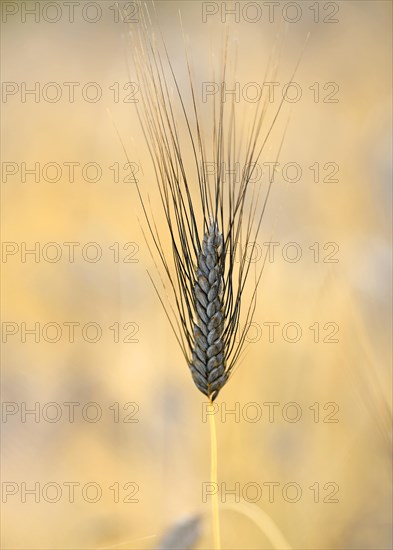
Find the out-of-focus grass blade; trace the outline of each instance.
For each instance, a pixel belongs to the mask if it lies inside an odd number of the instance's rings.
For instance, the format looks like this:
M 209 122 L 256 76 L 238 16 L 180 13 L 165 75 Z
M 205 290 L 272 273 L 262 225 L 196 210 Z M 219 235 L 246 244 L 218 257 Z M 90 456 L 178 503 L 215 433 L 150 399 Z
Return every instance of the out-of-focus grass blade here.
M 193 516 L 179 522 L 170 528 L 156 547 L 155 550 L 191 550 L 200 537 L 202 521 L 200 516 Z

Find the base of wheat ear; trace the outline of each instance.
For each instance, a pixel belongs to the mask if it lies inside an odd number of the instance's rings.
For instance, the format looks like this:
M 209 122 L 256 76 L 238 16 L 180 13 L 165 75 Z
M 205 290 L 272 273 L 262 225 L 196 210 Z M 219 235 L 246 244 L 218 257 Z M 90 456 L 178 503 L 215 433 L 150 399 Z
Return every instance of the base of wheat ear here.
M 192 351 L 192 359 L 189 366 L 195 383 L 198 389 L 213 401 L 226 382 L 228 377 L 225 371 L 226 363 L 223 336 L 224 327 L 223 304 L 223 258 L 224 252 L 223 239 L 216 222 L 211 222 L 209 227 L 203 238 L 201 250 L 199 254 L 194 291 L 194 302 L 196 321 L 194 325 L 194 347 Z

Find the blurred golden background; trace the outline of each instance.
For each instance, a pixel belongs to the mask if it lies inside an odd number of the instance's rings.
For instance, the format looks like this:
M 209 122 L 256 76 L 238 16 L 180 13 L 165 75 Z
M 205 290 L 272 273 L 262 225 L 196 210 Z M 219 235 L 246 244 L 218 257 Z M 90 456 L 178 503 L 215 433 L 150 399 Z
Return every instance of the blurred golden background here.
M 197 391 L 145 269 L 154 269 L 140 226 L 141 209 L 121 140 L 143 191 L 156 193 L 153 169 L 135 111 L 127 35 L 140 16 L 138 3 L 92 2 L 2 2 L 2 265 L 3 271 L 2 304 L 2 548 L 10 549 L 158 548 L 164 534 L 184 518 L 202 516 L 200 533 L 195 535 L 195 549 L 211 549 L 210 500 L 203 499 L 203 483 L 209 482 L 209 428 L 203 417 L 203 396 Z M 185 50 L 178 14 L 180 10 L 198 93 L 202 82 L 211 81 L 212 59 L 219 59 L 227 20 L 230 28 L 229 44 L 237 47 L 237 78 L 243 91 L 247 83 L 262 84 L 276 34 L 284 35 L 276 82 L 288 83 L 310 33 L 295 80 L 303 92 L 299 101 L 285 105 L 262 161 L 272 162 L 285 132 L 278 173 L 262 227 L 259 246 L 271 239 L 278 244 L 264 271 L 246 357 L 217 400 L 218 470 L 223 504 L 221 513 L 223 549 L 281 548 L 284 540 L 293 549 L 391 549 L 391 78 L 391 3 L 386 1 L 279 2 L 271 13 L 266 2 L 160 2 L 156 3 L 157 16 L 180 86 L 188 89 Z M 226 507 L 225 488 L 242 498 L 235 511 Z M 240 97 L 237 116 L 252 116 L 253 105 Z M 265 514 L 259 526 L 247 516 L 247 504 Z M 287 163 L 296 163 L 303 170 L 299 181 L 283 169 Z M 270 342 L 267 323 L 279 323 Z M 165 224 L 159 210 L 155 210 L 157 224 Z M 299 261 L 290 261 L 301 250 Z

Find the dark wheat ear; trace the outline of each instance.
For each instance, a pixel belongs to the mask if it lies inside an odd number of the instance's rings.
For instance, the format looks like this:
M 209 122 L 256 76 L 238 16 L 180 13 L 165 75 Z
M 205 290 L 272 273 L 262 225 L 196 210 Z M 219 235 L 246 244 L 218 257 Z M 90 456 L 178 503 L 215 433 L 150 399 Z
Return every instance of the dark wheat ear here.
M 190 369 L 195 383 L 198 389 L 213 401 L 228 379 L 228 375 L 226 371 L 226 348 L 223 336 L 224 329 L 223 296 L 223 277 L 224 255 L 223 237 L 218 229 L 217 222 L 212 221 L 203 238 L 202 247 L 199 253 L 194 292 L 194 304 L 196 321 L 194 325 L 194 344 Z
M 188 72 L 191 107 L 189 109 L 176 76 L 164 41 L 156 36 L 150 16 L 145 5 L 140 4 L 141 22 L 130 34 L 133 65 L 131 79 L 137 78 L 141 93 L 140 103 L 136 105 L 138 116 L 154 168 L 157 186 L 172 250 L 167 250 L 163 244 L 162 227 L 158 228 L 153 215 L 148 212 L 149 200 L 136 182 L 150 238 L 148 244 L 156 265 L 155 254 L 164 269 L 160 276 L 164 291 L 160 291 L 149 274 L 189 367 L 196 387 L 213 402 L 233 372 L 244 346 L 247 330 L 255 309 L 257 289 L 265 263 L 256 276 L 241 329 L 242 301 L 251 266 L 246 254 L 254 252 L 273 179 L 269 180 L 268 188 L 261 199 L 261 184 L 252 183 L 254 171 L 283 104 L 283 97 L 266 129 L 264 124 L 268 105 L 267 98 L 261 98 L 256 104 L 248 133 L 242 129 L 240 139 L 234 98 L 227 103 L 222 95 L 215 96 L 212 109 L 212 125 L 208 148 L 203 128 L 187 53 L 185 66 Z M 245 165 L 239 182 L 230 172 L 229 181 L 225 181 L 224 161 L 230 166 Z M 228 33 L 223 48 L 220 82 L 227 82 Z M 213 183 L 209 179 L 206 159 L 213 159 L 216 170 Z M 165 302 L 169 292 L 174 300 L 174 306 Z M 239 259 L 237 254 L 240 242 L 242 246 Z M 193 155 L 191 162 L 184 160 L 190 157 L 186 152 Z M 267 69 L 265 77 L 273 76 Z

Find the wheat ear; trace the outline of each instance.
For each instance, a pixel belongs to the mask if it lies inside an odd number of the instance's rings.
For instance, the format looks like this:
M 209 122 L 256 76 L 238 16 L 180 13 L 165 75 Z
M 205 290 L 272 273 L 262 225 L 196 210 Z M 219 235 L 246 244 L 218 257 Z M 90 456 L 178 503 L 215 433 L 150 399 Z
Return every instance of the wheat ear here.
M 202 247 L 198 257 L 198 262 L 194 292 L 194 303 L 196 323 L 194 323 L 194 347 L 192 351 L 192 359 L 189 365 L 194 382 L 198 389 L 213 401 L 228 379 L 225 369 L 226 365 L 225 350 L 223 337 L 224 327 L 223 302 L 223 274 L 224 254 L 223 239 L 216 222 L 212 222 L 203 238 Z
M 213 99 L 207 132 L 204 125 L 187 50 L 185 47 L 185 65 L 188 75 L 187 94 L 177 77 L 158 24 L 154 23 L 146 5 L 139 2 L 141 23 L 130 31 L 133 75 L 129 79 L 136 78 L 141 92 L 136 110 L 152 162 L 164 219 L 163 227 L 156 223 L 154 210 L 145 189 L 135 183 L 145 219 L 148 236 L 146 240 L 161 280 L 158 287 L 149 273 L 151 279 L 190 371 L 195 385 L 210 401 L 214 401 L 239 364 L 245 345 L 247 333 L 255 311 L 258 287 L 266 261 L 266 254 L 261 267 L 255 267 L 254 285 L 249 277 L 266 207 L 274 179 L 274 173 L 270 176 L 267 188 L 259 181 L 255 181 L 256 169 L 285 101 L 284 94 L 267 124 L 266 119 L 269 102 L 263 94 L 253 106 L 250 124 L 238 123 L 239 114 L 234 96 L 227 103 L 224 88 Z M 227 31 L 223 45 L 219 81 L 224 83 L 235 80 L 227 74 L 228 35 Z M 226 180 L 225 162 L 228 167 L 239 165 L 245 166 L 238 179 L 231 169 Z M 266 71 L 265 81 L 273 81 L 277 66 L 272 61 Z M 211 160 L 216 169 L 214 174 L 209 173 L 208 165 Z M 165 244 L 165 229 L 172 246 Z M 289 80 L 292 82 L 301 58 Z M 277 154 L 276 163 L 281 149 L 282 141 Z M 245 299 L 245 289 L 250 291 Z M 236 256 L 240 245 L 240 257 Z

